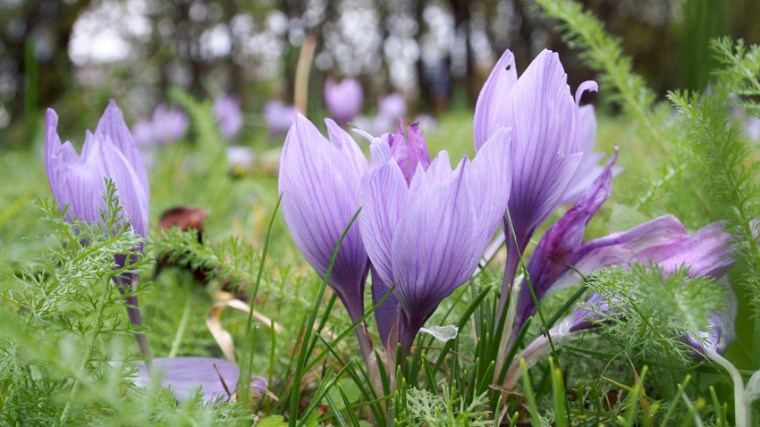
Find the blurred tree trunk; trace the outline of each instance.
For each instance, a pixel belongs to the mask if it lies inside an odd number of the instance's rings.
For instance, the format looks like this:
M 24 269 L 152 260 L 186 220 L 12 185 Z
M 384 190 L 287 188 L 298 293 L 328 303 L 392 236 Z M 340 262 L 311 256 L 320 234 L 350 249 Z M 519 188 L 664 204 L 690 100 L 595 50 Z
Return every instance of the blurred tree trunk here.
M 12 17 L 13 22 L 6 21 L 8 17 L 2 18 L 2 22 L 6 23 L 4 31 L 0 31 L 0 47 L 4 50 L 2 59 L 3 65 L 15 71 L 15 94 L 8 104 L 11 122 L 22 119 L 26 113 L 35 112 L 39 107 L 52 105 L 63 96 L 70 83 L 74 66 L 68 54 L 68 46 L 73 30 L 74 24 L 82 11 L 90 5 L 90 0 L 78 0 L 67 2 L 48 0 L 30 0 L 21 3 L 19 7 L 7 6 L 5 12 Z M 11 25 L 21 31 L 14 32 L 10 30 Z

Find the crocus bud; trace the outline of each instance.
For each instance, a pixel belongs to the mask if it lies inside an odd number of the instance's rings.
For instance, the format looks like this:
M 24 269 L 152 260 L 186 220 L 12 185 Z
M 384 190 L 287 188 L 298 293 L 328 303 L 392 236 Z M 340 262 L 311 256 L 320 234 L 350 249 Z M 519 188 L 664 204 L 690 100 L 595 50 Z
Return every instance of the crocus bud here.
M 62 144 L 57 131 L 58 116 L 52 109 L 48 109 L 46 117 L 45 152 L 48 177 L 52 193 L 60 209 L 65 211 L 67 221 L 76 218 L 82 221 L 103 224 L 101 214 L 107 207 L 104 197 L 106 190 L 106 179 L 110 179 L 115 187 L 115 196 L 122 208 L 121 223 L 128 223 L 136 234 L 146 237 L 148 229 L 149 188 L 147 174 L 135 142 L 124 121 L 122 112 L 112 99 L 107 107 L 94 133 L 87 132 L 81 155 L 77 154 L 70 141 Z M 130 272 L 114 278 L 122 293 L 136 288 L 137 276 Z M 140 326 L 142 322 L 135 295 L 126 296 L 128 315 L 133 324 Z M 144 335 L 137 331 L 136 338 L 144 355 L 151 354 Z M 123 267 L 130 257 L 127 253 L 115 256 L 115 262 Z
M 287 105 L 283 102 L 279 100 L 273 99 L 266 103 L 263 110 L 263 117 L 269 131 L 270 135 L 280 135 L 286 133 L 293 123 L 296 113 L 295 107 L 291 105 Z
M 122 221 L 130 223 L 135 233 L 146 237 L 148 228 L 149 191 L 147 174 L 136 145 L 124 121 L 122 113 L 114 101 L 110 101 L 94 133 L 87 131 L 81 157 L 75 150 L 70 142 L 62 143 L 57 131 L 58 115 L 51 109 L 47 109 L 46 126 L 46 164 L 51 190 L 60 210 L 66 209 L 66 220 L 77 218 L 85 222 L 102 223 L 101 211 L 107 208 L 103 197 L 106 190 L 106 179 L 110 179 L 116 187 L 116 195 L 123 210 Z
M 345 78 L 340 83 L 336 83 L 333 79 L 328 78 L 324 87 L 324 98 L 327 108 L 333 117 L 340 125 L 344 125 L 361 111 L 363 103 L 363 90 L 361 84 L 358 80 L 351 78 Z
M 410 183 L 416 171 L 418 165 L 427 170 L 430 163 L 430 159 L 424 137 L 417 124 L 413 123 L 408 126 L 406 136 L 403 131 L 403 120 L 399 119 L 397 130 L 393 133 L 390 133 L 383 136 L 390 146 L 393 158 L 397 163 L 401 170 L 407 182 Z
M 240 99 L 229 95 L 220 95 L 216 100 L 213 107 L 213 111 L 219 124 L 222 135 L 227 139 L 231 139 L 239 132 L 243 125 L 243 114 L 240 107 Z

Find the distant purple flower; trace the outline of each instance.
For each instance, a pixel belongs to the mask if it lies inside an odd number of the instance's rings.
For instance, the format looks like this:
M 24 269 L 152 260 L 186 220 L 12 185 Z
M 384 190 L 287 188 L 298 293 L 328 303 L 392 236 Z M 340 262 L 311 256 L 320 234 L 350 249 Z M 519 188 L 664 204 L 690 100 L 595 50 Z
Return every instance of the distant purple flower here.
M 510 149 L 510 158 L 512 162 L 512 184 L 508 210 L 516 241 L 509 228 L 505 228 L 508 254 L 503 294 L 504 298 L 516 272 L 520 257 L 535 230 L 551 213 L 560 202 L 581 161 L 580 109 L 570 92 L 567 82 L 567 77 L 556 53 L 544 49 L 532 62 L 518 80 L 513 54 L 507 50 L 497 63 L 480 93 L 475 110 L 474 125 L 475 146 L 478 150 L 498 128 L 507 127 L 512 129 L 512 141 Z M 594 86 L 587 83 L 580 86 L 580 92 Z
M 403 95 L 396 93 L 392 93 L 379 99 L 378 104 L 378 115 L 389 119 L 392 121 L 405 117 L 407 110 L 407 102 Z
M 756 117 L 749 117 L 746 122 L 743 128 L 743 132 L 746 137 L 751 141 L 756 142 L 760 142 L 760 118 Z
M 152 381 L 151 374 L 157 375 L 161 380 L 161 386 L 171 388 L 176 399 L 180 401 L 188 400 L 197 390 L 202 394 L 204 402 L 211 402 L 221 399 L 227 402 L 235 392 L 240 374 L 237 366 L 225 360 L 206 357 L 179 357 L 177 358 L 158 358 L 152 359 L 151 373 L 144 364 L 139 367 L 134 378 L 135 383 L 139 386 L 146 387 L 150 386 Z M 258 392 L 267 392 L 267 382 L 263 378 L 253 377 L 251 384 L 251 389 Z
M 138 145 L 150 147 L 158 144 L 163 145 L 176 141 L 186 133 L 188 126 L 188 117 L 182 110 L 167 108 L 164 104 L 159 104 L 154 111 L 150 121 L 140 120 L 135 125 L 135 138 Z
M 243 114 L 241 110 L 239 98 L 228 95 L 221 95 L 216 98 L 213 108 L 213 111 L 219 125 L 223 137 L 227 139 L 231 139 L 239 132 L 243 125 Z
M 176 141 L 186 133 L 188 126 L 188 118 L 186 113 L 178 109 L 171 109 L 166 107 L 161 103 L 154 112 L 152 121 L 156 139 L 159 143 L 164 144 Z
M 360 217 L 361 235 L 374 269 L 384 286 L 393 284 L 400 308 L 399 341 L 407 354 L 417 333 L 442 300 L 470 278 L 485 247 L 498 226 L 508 201 L 510 172 L 502 166 L 503 158 L 508 155 L 510 132 L 504 128 L 495 133 L 472 162 L 465 159 L 452 171 L 447 152 L 441 152 L 427 168 L 420 161 L 409 183 L 387 140 L 377 138 L 372 145 L 372 164 L 362 183 L 362 205 L 364 209 Z M 395 321 L 391 318 L 378 319 L 378 323 L 386 323 L 379 328 L 384 331 Z
M 252 169 L 255 157 L 253 150 L 250 147 L 241 145 L 233 145 L 226 147 L 225 152 L 229 164 L 233 170 L 242 171 L 248 171 Z
M 266 103 L 263 110 L 263 116 L 270 134 L 273 135 L 278 135 L 286 133 L 293 123 L 296 113 L 295 107 L 291 105 L 287 105 L 283 102 L 274 98 Z
M 344 78 L 340 83 L 336 83 L 333 79 L 328 78 L 324 87 L 324 98 L 327 108 L 336 121 L 341 125 L 344 125 L 360 112 L 361 112 L 363 104 L 363 90 L 361 84 L 358 80 L 351 78 Z
M 116 188 L 116 194 L 123 209 L 123 220 L 129 222 L 136 234 L 147 236 L 148 224 L 149 190 L 147 174 L 136 145 L 124 121 L 122 113 L 114 101 L 110 101 L 94 133 L 86 132 L 81 157 L 75 150 L 70 142 L 62 143 L 57 131 L 58 117 L 54 110 L 48 108 L 46 122 L 46 163 L 49 182 L 54 197 L 61 211 L 67 208 L 66 215 L 67 220 L 78 218 L 83 221 L 93 223 L 102 223 L 100 212 L 107 208 L 103 198 L 106 191 L 106 178 L 112 180 Z
M 355 141 L 332 120 L 326 119 L 330 140 L 326 139 L 312 123 L 302 115 L 297 114 L 295 121 L 287 135 L 280 160 L 279 190 L 282 195 L 282 211 L 291 234 L 299 250 L 320 276 L 325 276 L 333 252 L 341 236 L 360 207 L 359 190 L 361 179 L 367 170 L 367 161 Z M 328 283 L 346 307 L 352 320 L 356 321 L 364 315 L 364 292 L 369 262 L 359 231 L 359 225 L 354 223 L 347 233 L 337 254 Z

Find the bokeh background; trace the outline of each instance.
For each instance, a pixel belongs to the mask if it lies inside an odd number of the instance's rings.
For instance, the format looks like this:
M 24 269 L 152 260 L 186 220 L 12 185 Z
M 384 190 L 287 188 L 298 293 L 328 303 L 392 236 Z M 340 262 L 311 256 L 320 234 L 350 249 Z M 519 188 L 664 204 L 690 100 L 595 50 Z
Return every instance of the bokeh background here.
M 0 5 L 0 146 L 27 146 L 39 128 L 44 107 L 52 106 L 60 113 L 62 129 L 79 130 L 97 118 L 108 98 L 117 99 L 131 121 L 149 115 L 159 103 L 170 101 L 169 90 L 178 87 L 198 99 L 229 93 L 240 97 L 246 117 L 243 135 L 254 136 L 265 127 L 260 113 L 265 102 L 273 97 L 292 104 L 298 52 L 307 37 L 314 36 L 316 47 L 310 81 L 309 111 L 322 108 L 322 84 L 326 76 L 361 78 L 365 91 L 365 109 L 372 111 L 380 95 L 400 91 L 409 101 L 412 113 L 426 112 L 434 114 L 473 106 L 480 87 L 498 56 L 508 47 L 516 54 L 519 71 L 544 47 L 559 51 L 573 87 L 583 80 L 594 77 L 577 58 L 573 49 L 562 41 L 555 22 L 544 18 L 530 0 L 424 0 L 414 1 L 392 0 L 257 0 L 247 1 L 225 0 L 1 0 Z M 660 95 L 673 88 L 704 89 L 710 70 L 709 38 L 726 34 L 755 43 L 760 42 L 760 0 L 584 0 L 584 6 L 605 22 L 609 32 L 621 37 L 624 50 L 633 57 L 636 69 Z

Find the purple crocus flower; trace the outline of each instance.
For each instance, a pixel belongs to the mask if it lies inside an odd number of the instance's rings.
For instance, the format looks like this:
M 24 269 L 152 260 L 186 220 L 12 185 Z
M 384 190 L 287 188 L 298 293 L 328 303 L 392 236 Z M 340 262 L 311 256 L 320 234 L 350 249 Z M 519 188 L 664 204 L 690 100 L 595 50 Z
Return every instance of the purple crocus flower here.
M 152 381 L 151 376 L 158 374 L 161 380 L 161 386 L 170 388 L 178 401 L 188 400 L 198 389 L 202 393 L 204 402 L 211 402 L 221 399 L 227 402 L 235 390 L 240 374 L 237 366 L 225 360 L 207 357 L 181 357 L 179 358 L 156 358 L 152 360 L 152 366 L 150 371 L 144 364 L 139 367 L 134 378 L 135 384 L 142 387 L 149 387 Z M 267 391 L 267 382 L 263 378 L 253 377 L 251 384 L 252 390 L 262 393 Z
M 723 231 L 724 223 L 713 223 L 702 228 L 690 236 L 674 229 L 670 231 L 675 240 L 664 244 L 656 244 L 641 250 L 627 260 L 620 260 L 613 246 L 605 248 L 613 252 L 607 255 L 618 260 L 613 264 L 623 265 L 633 262 L 654 262 L 662 268 L 664 274 L 669 274 L 681 267 L 685 266 L 689 268 L 688 277 L 708 276 L 717 279 L 724 277 L 727 269 L 735 262 L 732 256 L 734 250 L 731 235 Z M 731 295 L 731 301 L 725 310 L 710 314 L 707 329 L 699 332 L 697 337 L 689 336 L 682 337 L 684 342 L 694 348 L 699 355 L 723 352 L 734 337 L 733 325 L 736 314 L 736 304 Z M 555 345 L 560 344 L 575 333 L 598 327 L 603 316 L 609 315 L 611 309 L 606 299 L 598 293 L 593 293 L 582 306 L 553 326 L 548 333 Z M 550 344 L 545 334 L 537 338 L 522 351 L 516 360 L 524 358 L 530 367 L 549 351 Z M 519 365 L 515 361 L 510 368 L 504 386 L 511 389 L 519 376 Z M 598 253 L 590 257 L 602 260 L 602 254 Z M 642 227 L 659 220 L 655 220 L 636 228 Z M 605 251 L 604 245 L 598 249 Z M 597 262 L 597 267 L 605 266 Z M 589 269 L 583 273 L 594 271 Z
M 653 246 L 638 253 L 631 261 L 656 263 L 663 269 L 663 273 L 667 275 L 684 266 L 689 268 L 688 278 L 704 276 L 719 279 L 725 276 L 726 271 L 734 262 L 732 236 L 724 231 L 722 221 L 707 225 L 690 236 L 683 236 L 670 243 Z M 728 309 L 721 313 L 713 313 L 709 320 L 709 330 L 699 334 L 701 338 L 707 340 L 703 343 L 694 337 L 686 337 L 685 341 L 697 349 L 709 348 L 718 351 L 724 350 L 733 335 L 732 328 L 726 328 L 734 323 L 735 305 L 730 303 Z M 607 302 L 600 294 L 593 294 L 582 307 L 568 317 L 565 323 L 569 332 L 574 332 L 591 328 L 597 326 L 593 319 L 599 319 L 599 315 L 609 313 Z
M 108 208 L 103 197 L 106 191 L 106 179 L 110 179 L 115 187 L 115 194 L 123 210 L 121 221 L 128 223 L 136 234 L 146 237 L 148 229 L 149 188 L 147 174 L 135 142 L 126 125 L 121 111 L 112 99 L 108 105 L 94 133 L 87 132 L 80 157 L 70 142 L 62 143 L 57 131 L 58 117 L 54 110 L 48 108 L 46 116 L 45 154 L 48 177 L 52 193 L 60 210 L 66 212 L 65 217 L 69 222 L 75 218 L 85 222 L 102 224 L 101 212 Z M 137 326 L 142 324 L 136 296 L 127 296 L 129 318 Z M 115 278 L 122 292 L 135 288 L 137 276 L 130 272 Z M 143 334 L 137 334 L 137 340 L 144 354 L 150 354 Z M 126 254 L 116 257 L 116 262 L 123 267 L 129 258 Z
M 102 223 L 100 212 L 107 207 L 103 199 L 106 189 L 106 178 L 112 180 L 116 188 L 116 194 L 124 212 L 122 220 L 130 223 L 135 233 L 145 237 L 148 229 L 149 188 L 147 174 L 136 145 L 124 121 L 122 112 L 112 99 L 108 105 L 94 133 L 87 132 L 80 157 L 69 141 L 63 144 L 57 132 L 58 117 L 54 110 L 48 108 L 46 118 L 46 164 L 49 182 L 54 198 L 62 211 L 67 208 L 66 219 L 70 221 L 76 218 L 86 222 Z
M 379 99 L 378 104 L 378 116 L 386 117 L 392 121 L 405 117 L 407 110 L 407 102 L 403 95 L 396 93 L 392 93 Z
M 162 104 L 159 104 L 154 112 L 152 120 L 155 141 L 161 144 L 166 144 L 178 140 L 186 133 L 188 126 L 188 119 L 187 115 L 183 110 L 168 108 Z
M 333 79 L 329 78 L 325 81 L 324 92 L 324 98 L 327 108 L 335 119 L 340 125 L 344 125 L 361 111 L 363 104 L 363 90 L 361 84 L 357 79 L 349 78 L 344 78 L 340 83 L 336 83 Z
M 498 226 L 508 201 L 510 174 L 500 163 L 508 155 L 510 132 L 505 128 L 495 133 L 471 162 L 464 158 L 453 171 L 446 151 L 440 152 L 426 170 L 420 161 L 410 182 L 406 180 L 402 166 L 408 163 L 403 161 L 399 164 L 388 141 L 381 138 L 372 143 L 372 164 L 362 183 L 362 205 L 364 209 L 360 217 L 361 235 L 374 269 L 383 284 L 394 285 L 400 311 L 398 315 L 398 337 L 404 353 L 408 354 L 416 334 L 443 299 L 468 280 L 477 266 L 481 254 Z M 378 317 L 379 329 L 387 331 L 396 319 Z M 422 150 L 406 150 L 412 155 Z
M 282 211 L 289 229 L 297 246 L 306 259 L 321 277 L 325 275 L 333 252 L 341 236 L 360 207 L 359 190 L 361 179 L 367 170 L 367 161 L 355 141 L 332 120 L 326 120 L 330 140 L 325 138 L 307 118 L 297 113 L 293 126 L 287 134 L 280 161 L 279 191 L 282 195 Z M 359 231 L 358 224 L 354 224 L 348 231 L 338 251 L 328 283 L 346 307 L 352 320 L 356 321 L 364 315 L 364 291 L 369 262 Z M 371 354 L 368 340 L 362 330 L 356 330 L 365 355 Z
M 526 276 L 522 281 L 518 296 L 514 330 L 519 331 L 526 319 L 537 311 L 531 292 L 531 287 L 539 302 L 548 293 L 576 283 L 580 280 L 578 273 L 589 274 L 604 267 L 626 263 L 633 259 L 646 259 L 653 248 L 679 241 L 687 235 L 687 231 L 674 216 L 661 217 L 624 232 L 614 234 L 587 242 L 582 242 L 586 226 L 611 193 L 612 183 L 612 170 L 618 154 L 615 154 L 606 165 L 602 173 L 577 202 L 561 219 L 544 233 L 528 263 Z
M 264 107 L 263 112 L 263 117 L 269 131 L 270 135 L 278 135 L 286 133 L 293 123 L 296 113 L 295 107 L 291 105 L 287 105 L 281 100 L 274 99 L 267 102 Z
M 474 120 L 474 139 L 476 149 L 480 149 L 484 143 L 499 127 L 510 127 L 513 133 L 510 154 L 512 165 L 512 181 L 508 212 L 509 216 L 504 222 L 511 227 L 505 227 L 508 254 L 501 305 L 504 304 L 507 291 L 513 280 L 520 258 L 535 229 L 546 219 L 560 202 L 579 165 L 583 155 L 580 151 L 580 109 L 570 92 L 567 82 L 567 77 L 556 53 L 544 49 L 532 62 L 519 79 L 515 68 L 514 57 L 510 51 L 506 51 L 493 69 L 478 98 Z M 579 92 L 596 88 L 592 82 L 581 84 Z
M 220 130 L 224 138 L 231 139 L 239 132 L 243 125 L 243 114 L 240 105 L 240 100 L 236 97 L 229 95 L 221 95 L 216 98 L 213 108 L 214 114 L 219 124 Z

